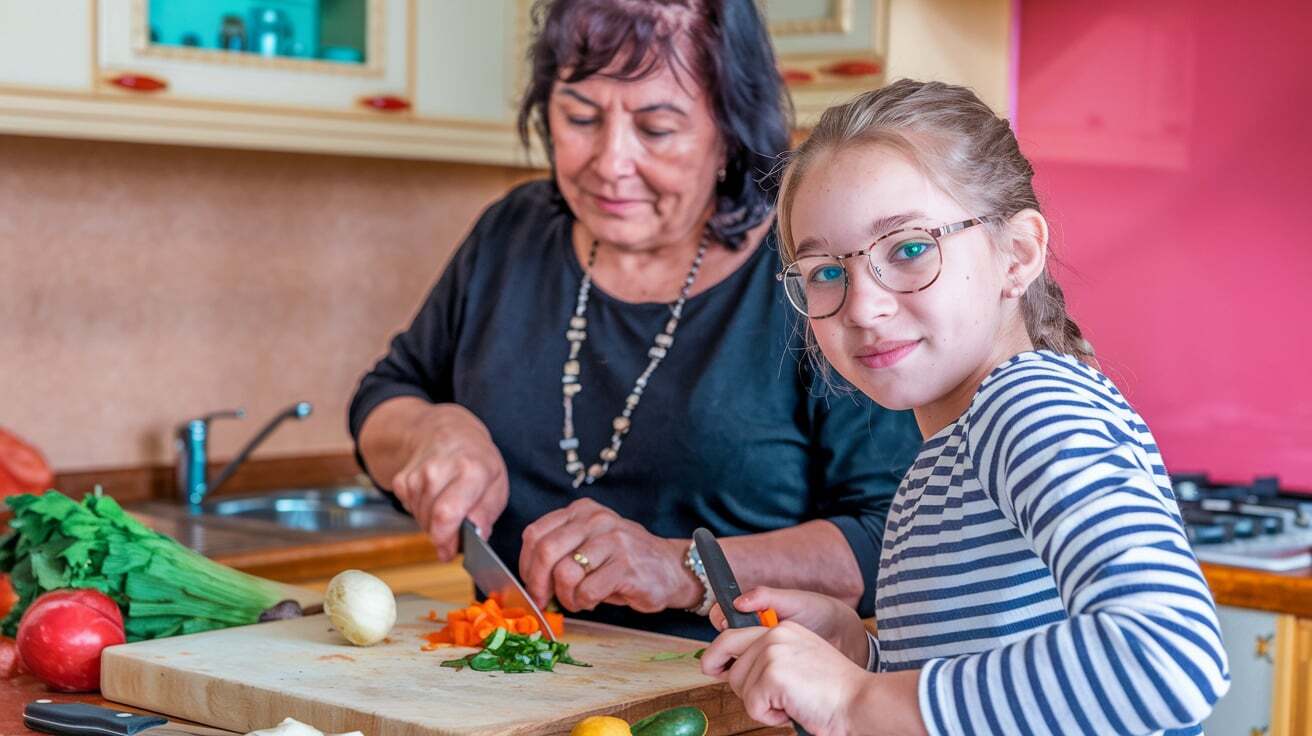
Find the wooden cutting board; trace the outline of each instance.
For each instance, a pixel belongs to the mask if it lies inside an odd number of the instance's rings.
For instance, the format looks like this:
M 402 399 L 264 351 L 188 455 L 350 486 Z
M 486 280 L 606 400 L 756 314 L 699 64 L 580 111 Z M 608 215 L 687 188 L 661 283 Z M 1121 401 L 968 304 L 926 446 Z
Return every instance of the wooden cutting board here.
M 697 660 L 646 661 L 656 653 L 694 651 L 702 642 L 583 621 L 567 620 L 565 641 L 571 642 L 571 656 L 593 665 L 590 669 L 559 665 L 555 671 L 523 674 L 487 673 L 439 667 L 440 662 L 475 650 L 450 648 L 421 652 L 422 636 L 440 625 L 423 619 L 431 609 L 443 613 L 454 605 L 405 595 L 398 599 L 398 622 L 385 643 L 366 648 L 349 645 L 322 615 L 110 647 L 102 655 L 101 688 L 107 699 L 239 732 L 269 727 L 289 716 L 329 733 L 360 730 L 367 736 L 471 736 L 487 734 L 532 735 L 565 734 L 586 715 L 611 714 L 632 721 L 667 708 L 693 704 L 708 713 L 712 734 L 733 734 L 761 727 L 744 715 L 741 701 L 724 685 L 702 675 Z

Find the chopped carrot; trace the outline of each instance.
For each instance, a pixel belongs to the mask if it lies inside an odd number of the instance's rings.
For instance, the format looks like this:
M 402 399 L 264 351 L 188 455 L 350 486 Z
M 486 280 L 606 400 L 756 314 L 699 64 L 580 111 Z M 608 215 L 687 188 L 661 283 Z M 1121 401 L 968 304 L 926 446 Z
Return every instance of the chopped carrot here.
M 779 621 L 777 612 L 772 608 L 767 608 L 759 612 L 759 615 L 762 625 L 768 628 L 771 628 L 778 625 Z
M 560 612 L 544 612 L 544 617 L 551 629 L 552 633 L 556 636 L 562 636 L 564 632 L 564 616 Z
M 445 619 L 434 611 L 430 611 L 427 620 L 441 623 L 445 620 L 445 626 L 439 630 L 425 635 L 424 652 L 444 646 L 477 647 L 498 628 L 503 628 L 512 633 L 529 634 L 542 630 L 538 619 L 523 609 L 514 607 L 504 608 L 498 599 L 492 598 L 486 601 L 446 612 Z M 556 637 L 564 634 L 564 617 L 561 613 L 549 612 L 544 615 L 548 624 Z

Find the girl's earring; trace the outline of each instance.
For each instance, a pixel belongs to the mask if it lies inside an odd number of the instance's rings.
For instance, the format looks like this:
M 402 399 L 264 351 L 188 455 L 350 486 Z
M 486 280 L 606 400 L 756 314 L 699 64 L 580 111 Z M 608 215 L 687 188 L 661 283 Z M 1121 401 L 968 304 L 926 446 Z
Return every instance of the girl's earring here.
M 721 183 L 725 181 L 727 174 L 726 168 L 722 167 L 717 171 L 717 181 Z
M 1011 298 L 1019 298 L 1023 292 L 1020 286 L 1012 286 L 1007 292 L 1007 296 Z

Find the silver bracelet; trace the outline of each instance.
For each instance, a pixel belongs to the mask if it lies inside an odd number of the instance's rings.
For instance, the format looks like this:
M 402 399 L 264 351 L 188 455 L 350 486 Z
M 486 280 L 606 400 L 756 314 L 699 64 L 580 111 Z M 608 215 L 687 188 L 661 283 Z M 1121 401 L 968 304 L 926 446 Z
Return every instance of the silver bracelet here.
M 716 601 L 708 579 L 706 575 L 703 563 L 694 543 L 690 543 L 683 565 L 701 582 L 704 591 L 703 599 L 699 607 L 685 609 L 700 616 L 708 616 Z

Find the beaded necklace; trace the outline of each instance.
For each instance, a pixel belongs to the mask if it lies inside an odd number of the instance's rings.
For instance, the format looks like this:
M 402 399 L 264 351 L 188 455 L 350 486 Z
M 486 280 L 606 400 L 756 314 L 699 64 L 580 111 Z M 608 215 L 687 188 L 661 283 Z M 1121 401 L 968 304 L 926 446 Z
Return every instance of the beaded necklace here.
M 708 246 L 708 235 L 704 232 L 699 247 L 676 301 L 670 305 L 672 316 L 667 322 L 663 331 L 655 336 L 653 346 L 648 350 L 649 364 L 636 380 L 620 414 L 613 419 L 610 444 L 600 451 L 598 461 L 585 469 L 578 455 L 579 441 L 574 432 L 573 417 L 573 398 L 581 391 L 579 354 L 587 335 L 587 320 L 585 314 L 591 287 L 591 274 L 598 248 L 598 240 L 592 242 L 584 275 L 578 292 L 575 313 L 570 319 L 566 337 L 570 344 L 569 357 L 563 366 L 562 385 L 564 414 L 563 435 L 559 445 L 565 456 L 565 471 L 573 477 L 574 488 L 593 483 L 605 474 L 616 460 L 625 436 L 631 429 L 631 419 L 650 378 L 670 349 L 682 312 Z

